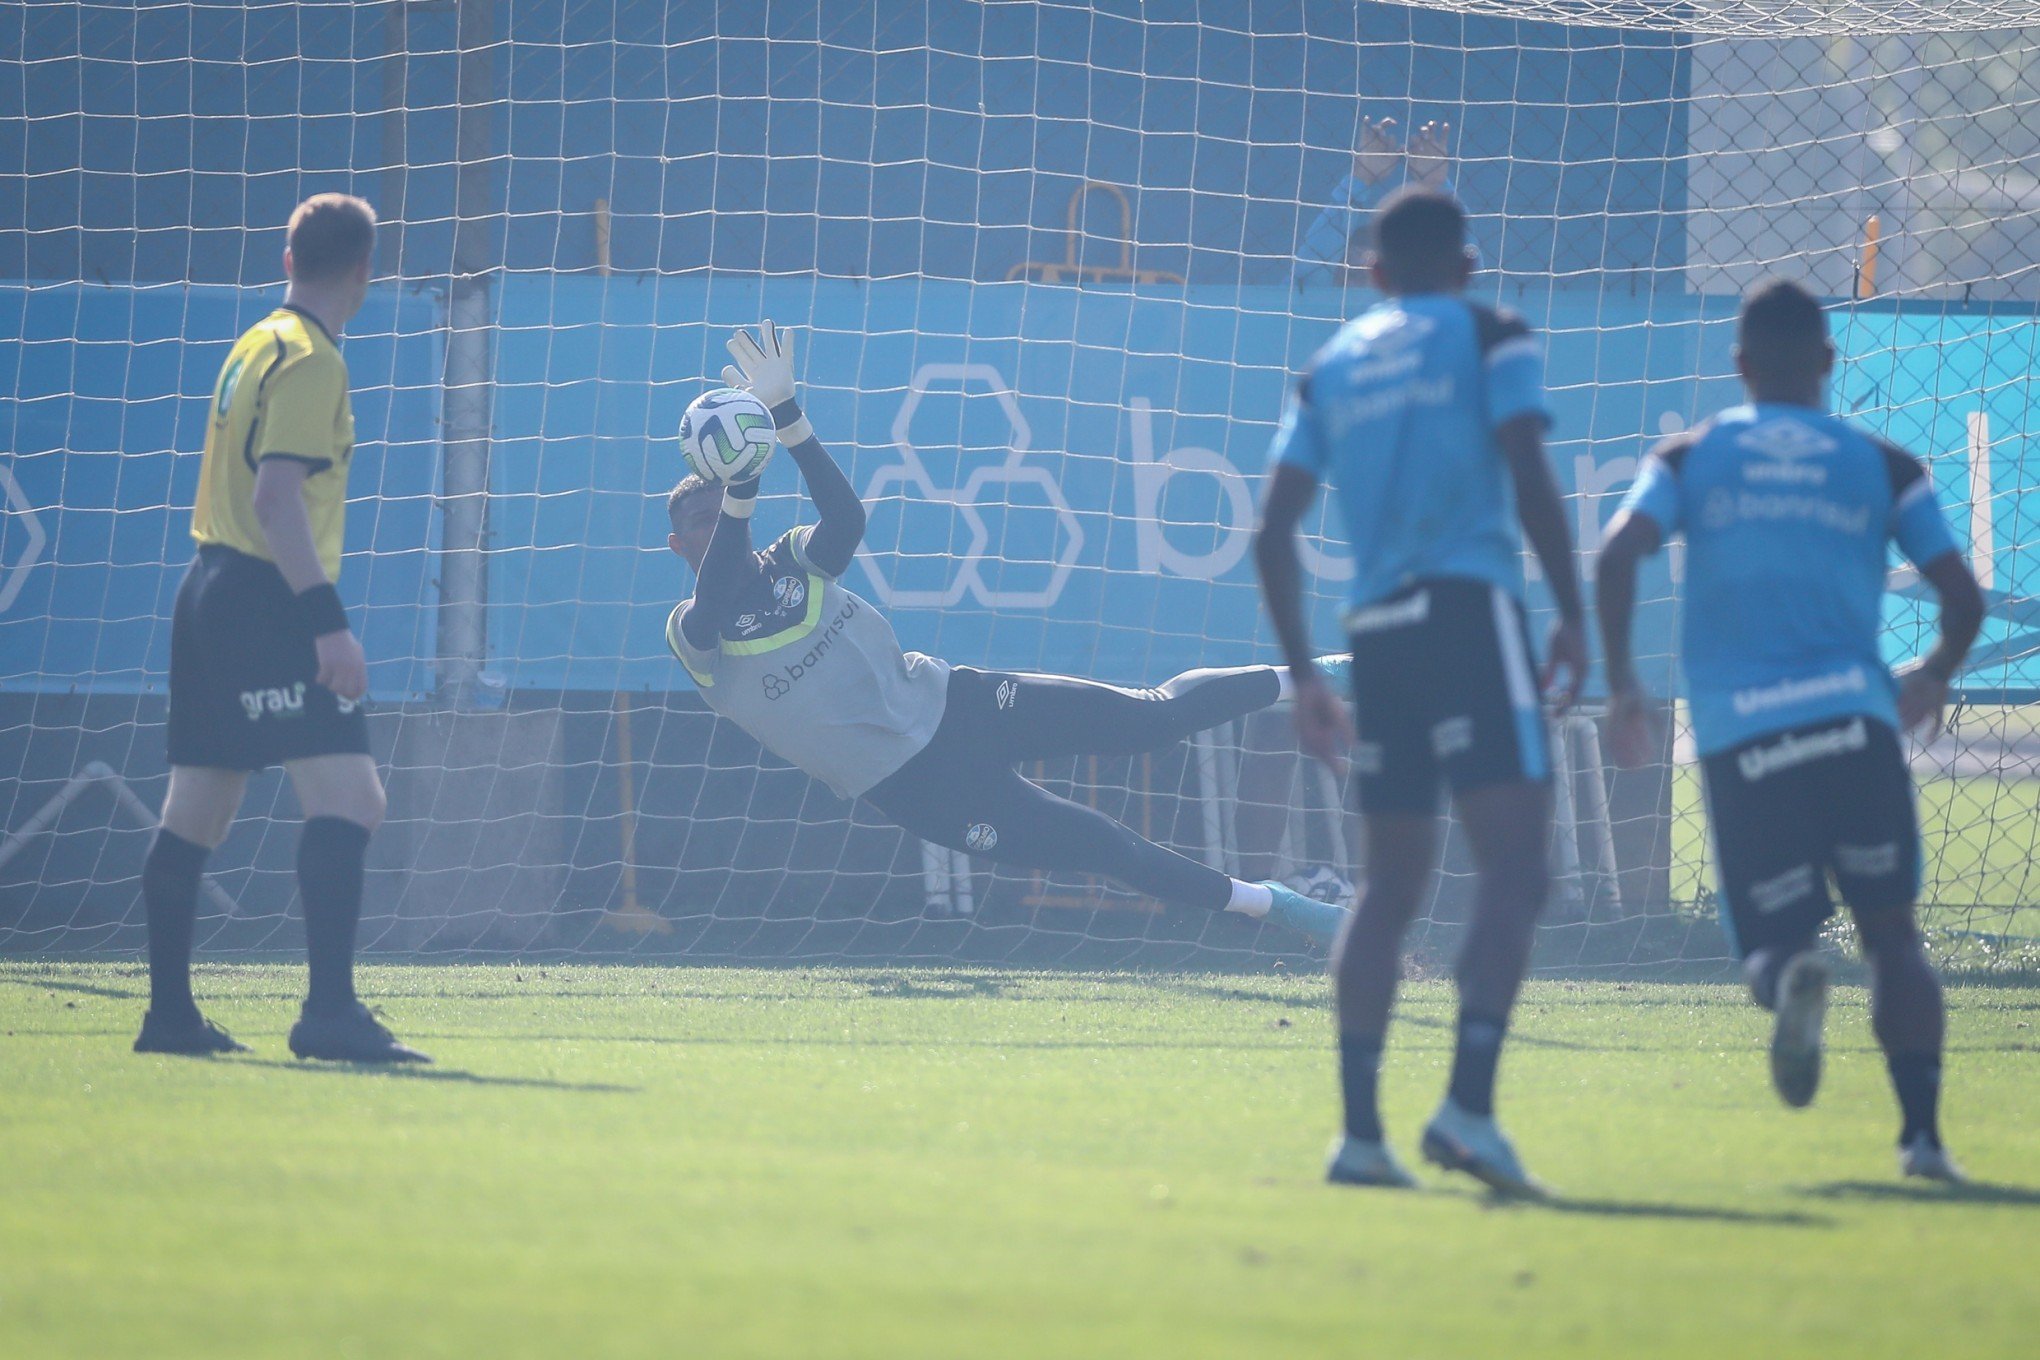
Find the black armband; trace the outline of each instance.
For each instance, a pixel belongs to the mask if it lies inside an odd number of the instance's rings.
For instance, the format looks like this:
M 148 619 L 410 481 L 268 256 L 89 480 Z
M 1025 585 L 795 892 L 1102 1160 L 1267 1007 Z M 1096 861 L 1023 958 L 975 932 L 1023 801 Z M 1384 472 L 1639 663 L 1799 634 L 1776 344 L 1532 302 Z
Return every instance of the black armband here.
M 296 594 L 293 601 L 294 611 L 315 638 L 350 630 L 350 623 L 337 590 L 331 583 L 321 583 Z

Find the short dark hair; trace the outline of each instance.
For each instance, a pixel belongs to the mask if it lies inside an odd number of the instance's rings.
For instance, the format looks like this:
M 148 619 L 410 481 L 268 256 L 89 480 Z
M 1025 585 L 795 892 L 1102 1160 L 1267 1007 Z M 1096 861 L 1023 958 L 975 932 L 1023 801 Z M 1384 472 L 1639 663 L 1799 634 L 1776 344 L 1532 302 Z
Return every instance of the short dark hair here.
M 292 257 L 293 278 L 314 282 L 341 278 L 351 273 L 372 257 L 377 221 L 373 207 L 362 198 L 338 193 L 321 193 L 305 200 L 293 211 L 287 227 L 286 246 Z
M 681 517 L 686 503 L 699 493 L 709 490 L 720 490 L 718 484 L 709 481 L 698 474 L 689 473 L 678 482 L 669 493 L 667 500 L 669 520 L 675 533 L 681 530 Z
M 1818 299 L 1800 284 L 1786 279 L 1770 279 L 1755 286 L 1744 297 L 1739 317 L 1737 342 L 1749 367 L 1765 372 L 1791 374 L 1818 369 L 1826 362 L 1829 333 L 1825 313 Z
M 1392 194 L 1375 215 L 1373 226 L 1374 250 L 1385 272 L 1399 285 L 1427 284 L 1450 276 L 1466 255 L 1467 221 L 1464 209 L 1452 195 L 1423 187 L 1406 187 Z

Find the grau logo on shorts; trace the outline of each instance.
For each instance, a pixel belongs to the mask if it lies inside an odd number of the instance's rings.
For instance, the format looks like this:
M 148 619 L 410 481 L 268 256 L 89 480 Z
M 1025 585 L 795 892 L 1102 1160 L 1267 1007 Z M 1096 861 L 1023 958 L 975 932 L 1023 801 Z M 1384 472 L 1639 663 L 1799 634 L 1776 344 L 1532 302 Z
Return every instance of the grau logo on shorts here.
M 299 681 L 287 689 L 278 687 L 241 692 L 239 699 L 249 721 L 258 721 L 265 717 L 294 717 L 303 715 L 306 682 Z
M 997 829 L 989 823 L 975 823 L 967 829 L 965 837 L 966 848 L 971 851 L 982 852 L 991 850 L 997 845 L 999 837 Z
M 1748 747 L 1737 754 L 1739 772 L 1747 782 L 1756 782 L 1770 775 L 1816 760 L 1864 750 L 1868 744 L 1868 730 L 1864 719 L 1858 716 L 1845 725 L 1802 734 L 1789 734 L 1774 742 Z
M 789 611 L 801 609 L 806 600 L 807 584 L 797 576 L 789 575 L 778 578 L 774 583 L 773 589 L 774 598 L 780 609 Z
M 1011 679 L 1000 681 L 995 690 L 995 700 L 996 706 L 1000 711 L 1012 707 L 1017 698 L 1017 683 Z

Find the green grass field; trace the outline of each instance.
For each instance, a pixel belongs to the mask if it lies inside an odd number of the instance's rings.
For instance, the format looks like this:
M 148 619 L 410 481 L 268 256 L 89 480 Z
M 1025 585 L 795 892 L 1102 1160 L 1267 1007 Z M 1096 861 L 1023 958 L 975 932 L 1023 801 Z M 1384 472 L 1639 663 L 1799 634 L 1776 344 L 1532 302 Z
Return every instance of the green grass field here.
M 1725 985 L 1543 981 L 1530 988 L 1504 1072 L 1508 1120 L 1533 1167 L 1568 1195 L 1553 1207 L 1499 1206 L 1437 1174 L 1421 1194 L 1332 1190 L 1318 1176 L 1336 1110 L 1325 980 L 1311 976 L 1020 974 L 974 969 L 738 969 L 526 966 L 369 967 L 365 980 L 401 1033 L 440 1056 L 432 1070 L 387 1073 L 294 1064 L 282 1045 L 300 974 L 287 966 L 206 967 L 200 988 L 256 1055 L 213 1061 L 139 1057 L 128 1052 L 143 989 L 134 964 L 1 964 L 0 1353 L 11 1356 L 794 1356 L 1684 1355 L 2031 1356 L 2040 1330 L 2040 993 L 1995 985 L 1956 989 L 1948 1116 L 1952 1143 L 1990 1188 L 1953 1196 L 1898 1183 L 1890 1159 L 1894 1120 L 1857 989 L 1841 991 L 1829 1085 L 1811 1112 L 1784 1112 L 1768 1094 L 1760 1048 L 1764 1020 Z M 1442 1086 L 1452 1011 L 1445 986 L 1414 985 L 1385 1080 L 1390 1125 L 1406 1150 Z

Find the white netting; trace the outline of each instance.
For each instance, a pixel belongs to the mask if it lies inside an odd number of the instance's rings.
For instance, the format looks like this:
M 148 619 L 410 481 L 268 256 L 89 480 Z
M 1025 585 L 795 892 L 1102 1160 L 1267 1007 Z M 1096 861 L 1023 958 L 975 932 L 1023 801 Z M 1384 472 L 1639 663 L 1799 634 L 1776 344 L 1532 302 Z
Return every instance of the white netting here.
M 1548 330 L 1556 464 L 1591 542 L 1652 437 L 1734 397 L 1727 343 L 1738 289 L 1768 272 L 1799 274 L 1837 302 L 1838 405 L 1927 457 L 1997 607 L 1957 733 L 1920 756 L 1937 918 L 1990 944 L 2021 935 L 2036 812 L 2027 565 L 2040 163 L 2035 4 L 1504 4 L 882 3 L 669 6 L 649 0 L 468 0 L 460 5 L 26 6 L 0 25 L 0 480 L 0 950 L 130 948 L 140 941 L 136 875 L 162 785 L 163 675 L 206 396 L 231 338 L 276 299 L 281 221 L 305 193 L 347 187 L 383 209 L 382 281 L 347 340 L 360 436 L 343 587 L 374 661 L 375 747 L 389 774 L 392 820 L 375 842 L 364 938 L 374 948 L 1214 960 L 1287 947 L 1242 921 L 1166 913 L 1099 886 L 1004 875 L 902 839 L 709 717 L 662 645 L 663 616 L 689 580 L 662 545 L 678 412 L 720 367 L 726 330 L 767 314 L 801 329 L 807 408 L 873 510 L 866 550 L 847 583 L 890 611 L 905 644 L 971 664 L 1153 683 L 1185 668 L 1272 659 L 1244 548 L 1285 377 L 1369 294 L 1351 264 L 1370 201 L 1426 160 L 1354 163 L 1367 123 L 1389 117 L 1400 145 L 1434 122 L 1487 266 L 1477 286 Z M 1602 963 L 1718 956 L 1695 788 L 1687 766 L 1610 777 L 1590 719 L 1563 728 L 1565 832 L 1549 957 Z M 1280 713 L 1140 761 L 1078 761 L 1037 773 L 1196 856 L 1252 876 L 1354 866 L 1335 791 L 1295 761 Z M 214 949 L 294 946 L 292 798 L 268 775 L 218 857 L 201 942 Z M 1666 684 L 1675 586 L 1662 563 L 1648 580 L 1641 636 Z M 1341 564 L 1330 540 L 1312 554 L 1318 638 L 1330 648 Z M 799 500 L 785 459 L 768 479 L 761 538 L 792 522 Z M 1922 605 L 1904 594 L 1891 607 L 1893 656 L 1918 644 Z M 1455 849 L 1433 920 L 1460 919 L 1467 876 Z

